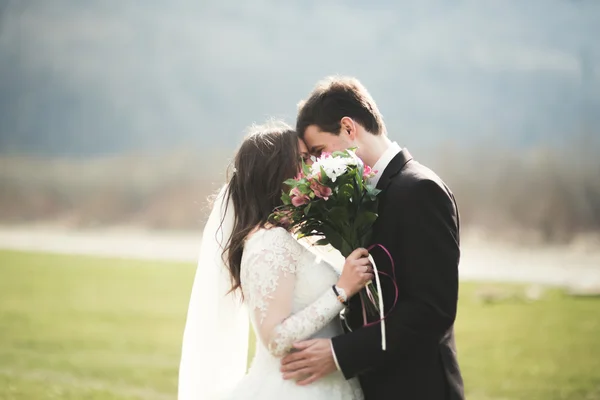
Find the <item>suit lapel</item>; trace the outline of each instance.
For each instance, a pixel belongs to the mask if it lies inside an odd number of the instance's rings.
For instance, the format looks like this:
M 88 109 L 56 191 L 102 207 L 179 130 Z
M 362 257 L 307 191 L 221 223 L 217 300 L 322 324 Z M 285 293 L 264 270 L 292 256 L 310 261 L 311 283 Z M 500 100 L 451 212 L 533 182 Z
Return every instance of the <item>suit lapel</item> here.
M 383 191 L 388 187 L 391 182 L 392 178 L 398 174 L 403 168 L 407 163 L 413 159 L 411 155 L 408 150 L 404 148 L 392 159 L 388 165 L 384 170 L 382 175 L 377 184 L 377 188 Z

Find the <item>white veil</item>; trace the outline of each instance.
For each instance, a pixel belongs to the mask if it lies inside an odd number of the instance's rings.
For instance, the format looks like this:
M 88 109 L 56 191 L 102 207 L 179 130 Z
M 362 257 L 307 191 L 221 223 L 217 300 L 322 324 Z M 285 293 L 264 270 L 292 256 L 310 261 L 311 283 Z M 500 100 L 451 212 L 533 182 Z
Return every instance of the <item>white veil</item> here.
M 191 295 L 183 340 L 179 376 L 178 400 L 192 400 L 217 399 L 234 387 L 245 374 L 247 363 L 249 324 L 248 316 L 238 297 L 233 294 L 226 295 L 231 286 L 229 274 L 221 255 L 224 247 L 232 233 L 234 221 L 234 208 L 231 202 L 226 207 L 225 199 L 227 191 L 225 186 L 220 191 L 204 229 L 198 264 Z

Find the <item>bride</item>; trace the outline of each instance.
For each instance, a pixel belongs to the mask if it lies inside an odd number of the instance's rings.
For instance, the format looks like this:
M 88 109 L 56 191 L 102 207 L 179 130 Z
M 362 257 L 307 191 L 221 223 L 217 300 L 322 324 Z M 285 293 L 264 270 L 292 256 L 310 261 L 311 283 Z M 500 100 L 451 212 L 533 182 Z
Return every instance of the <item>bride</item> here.
M 283 228 L 270 226 L 268 216 L 281 202 L 282 182 L 297 175 L 302 157 L 308 158 L 306 147 L 291 128 L 283 123 L 272 122 L 266 125 L 253 127 L 235 156 L 233 174 L 218 196 L 204 231 L 199 263 L 192 291 L 184 337 L 179 375 L 179 400 L 227 399 L 310 400 L 364 399 L 358 383 L 355 379 L 347 381 L 339 371 L 309 385 L 303 386 L 283 379 L 280 370 L 280 358 L 291 351 L 294 343 L 309 338 L 329 338 L 342 333 L 339 314 L 348 298 L 357 293 L 374 276 L 365 249 L 358 249 L 347 258 L 341 271 L 323 261 L 306 245 L 298 241 Z M 257 338 L 254 361 L 246 374 L 249 326 L 248 315 Z

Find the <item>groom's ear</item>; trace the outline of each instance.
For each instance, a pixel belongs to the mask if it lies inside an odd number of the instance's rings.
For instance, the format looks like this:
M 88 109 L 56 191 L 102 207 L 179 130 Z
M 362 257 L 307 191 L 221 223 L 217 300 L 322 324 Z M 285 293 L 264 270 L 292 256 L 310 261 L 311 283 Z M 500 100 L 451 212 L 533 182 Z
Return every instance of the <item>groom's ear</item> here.
M 357 131 L 357 126 L 355 122 L 352 118 L 348 117 L 343 117 L 340 122 L 341 127 L 340 134 L 343 135 L 348 135 L 351 140 L 355 140 Z

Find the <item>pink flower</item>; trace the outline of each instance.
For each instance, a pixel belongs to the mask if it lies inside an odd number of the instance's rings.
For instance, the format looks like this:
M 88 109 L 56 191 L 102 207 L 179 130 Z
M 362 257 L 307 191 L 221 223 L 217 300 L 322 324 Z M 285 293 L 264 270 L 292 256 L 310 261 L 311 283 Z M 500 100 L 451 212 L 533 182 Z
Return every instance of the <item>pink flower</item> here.
M 309 178 L 309 182 L 311 183 L 312 186 L 312 182 L 316 181 L 317 183 L 321 181 L 322 175 L 323 174 L 319 171 L 318 173 L 314 175 Z
M 372 169 L 370 166 L 366 165 L 364 167 L 363 176 L 366 180 L 367 179 L 372 177 L 378 172 L 373 170 Z
M 306 195 L 300 192 L 300 190 L 296 187 L 291 190 L 290 195 L 292 204 L 296 207 L 299 207 L 306 204 L 310 201 L 310 198 Z
M 328 200 L 329 198 L 332 194 L 332 189 L 329 187 L 321 184 L 317 181 L 313 179 L 310 186 L 313 191 L 314 192 L 316 197 L 321 198 L 325 199 L 323 200 Z

